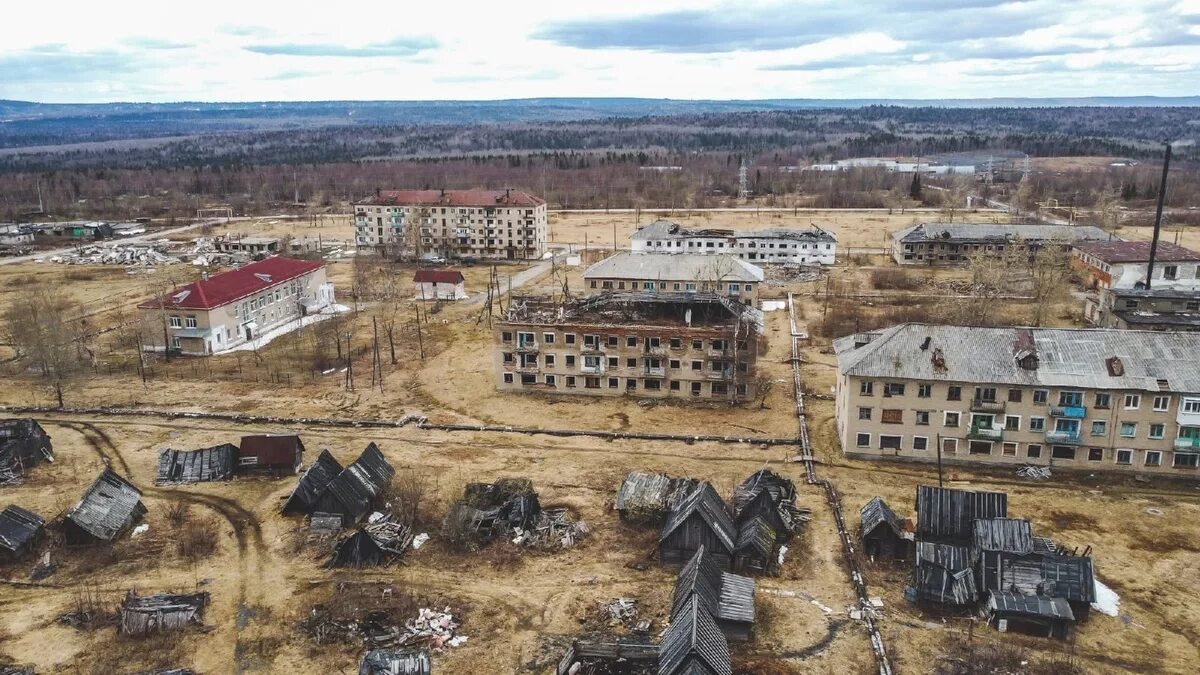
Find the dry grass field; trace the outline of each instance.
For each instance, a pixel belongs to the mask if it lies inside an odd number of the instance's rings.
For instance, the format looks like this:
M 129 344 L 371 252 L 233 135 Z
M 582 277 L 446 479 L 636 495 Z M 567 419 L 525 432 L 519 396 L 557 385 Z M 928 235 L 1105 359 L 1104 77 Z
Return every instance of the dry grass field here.
M 804 486 L 802 466 L 786 462 L 794 447 L 554 437 L 505 433 L 343 429 L 313 425 L 269 427 L 209 421 L 54 414 L 41 417 L 55 444 L 57 462 L 38 468 L 22 486 L 0 488 L 0 504 L 16 503 L 52 518 L 70 507 L 107 462 L 145 491 L 150 530 L 105 551 L 54 550 L 58 571 L 39 586 L 0 584 L 0 658 L 36 664 L 40 672 L 105 673 L 184 665 L 200 672 L 354 672 L 361 646 L 317 643 L 300 628 L 311 607 L 364 582 L 382 582 L 417 603 L 449 605 L 462 617 L 467 643 L 434 656 L 435 673 L 549 673 L 570 636 L 594 627 L 597 603 L 621 596 L 635 597 L 661 631 L 674 575 L 653 565 L 639 572 L 656 540 L 654 532 L 622 525 L 610 505 L 624 473 L 639 468 L 711 480 L 724 495 L 741 479 L 768 463 L 800 484 L 800 503 L 814 510 L 814 520 L 789 551 L 781 576 L 759 579 L 759 588 L 792 593 L 759 593 L 760 631 L 755 641 L 734 650 L 739 673 L 870 673 L 875 669 L 865 631 L 845 613 L 853 598 L 831 514 L 817 488 Z M 422 343 L 409 320 L 399 335 L 396 365 L 385 357 L 382 385 L 371 386 L 370 334 L 386 310 L 368 298 L 347 325 L 355 336 L 355 389 L 347 390 L 341 368 L 315 372 L 309 363 L 312 333 L 287 335 L 256 354 L 153 362 L 153 376 L 145 386 L 118 354 L 70 388 L 67 404 L 394 420 L 421 412 L 434 421 L 535 427 L 792 437 L 796 432 L 786 312 L 767 313 L 768 350 L 759 365 L 777 381 L 765 404 L 640 405 L 637 397 L 549 399 L 494 391 L 490 330 L 477 304 L 454 303 L 422 317 Z M 1071 643 L 1001 635 L 962 616 L 932 616 L 903 602 L 904 568 L 866 565 L 869 591 L 885 600 L 881 629 L 901 672 L 928 672 L 950 640 L 972 632 L 977 641 L 1019 643 L 1034 657 L 1072 658 L 1087 672 L 1194 673 L 1200 639 L 1194 589 L 1200 581 L 1200 493 L 1193 486 L 1059 472 L 1048 482 L 1029 483 L 1010 474 L 953 469 L 952 484 L 1010 492 L 1012 514 L 1031 518 L 1038 532 L 1075 547 L 1094 546 L 1098 576 L 1121 595 L 1122 618 L 1093 613 Z M 434 485 L 424 526 L 434 538 L 400 565 L 366 572 L 327 569 L 320 548 L 296 544 L 301 521 L 277 512 L 296 480 L 245 479 L 180 487 L 153 487 L 158 449 L 204 447 L 260 432 L 301 433 L 311 460 L 326 447 L 345 463 L 374 440 L 397 469 L 418 471 Z M 438 537 L 440 518 L 465 483 L 506 476 L 530 477 L 545 506 L 565 506 L 588 523 L 592 534 L 573 550 L 555 553 L 455 553 Z M 177 641 L 118 638 L 112 625 L 80 630 L 56 621 L 87 591 L 114 603 L 129 587 L 143 592 L 200 589 L 212 593 L 207 632 L 189 632 Z M 846 461 L 836 444 L 832 401 L 814 396 L 807 406 L 820 473 L 836 481 L 852 525 L 863 502 L 880 494 L 901 514 L 911 513 L 915 485 L 937 481 L 931 467 Z M 196 271 L 175 265 L 152 275 L 127 276 L 123 270 L 23 264 L 0 268 L 0 306 L 26 285 L 57 277 L 102 322 L 141 299 L 164 275 Z M 914 214 L 838 213 L 796 215 L 830 224 L 850 246 L 875 246 L 882 232 L 911 224 Z M 194 560 L 179 556 L 168 510 L 182 500 L 195 518 L 216 520 L 220 538 L 215 554 Z M 599 214 L 554 215 L 555 242 L 611 237 L 612 221 Z M 804 383 L 818 396 L 832 391 L 834 367 L 824 339 L 805 349 Z M 767 288 L 768 297 L 797 291 L 801 330 L 812 329 L 824 311 L 821 282 Z M 11 373 L 0 404 L 51 404 L 51 393 L 29 374 Z M 880 293 L 870 285 L 871 268 L 891 266 L 881 255 L 833 269 L 838 286 L 858 293 Z M 537 278 L 527 290 L 546 293 L 583 287 L 577 268 Z M 303 223 L 263 220 L 261 225 L 237 224 L 245 233 L 314 236 Z M 329 265 L 344 303 L 355 274 L 352 261 Z M 866 313 L 914 303 L 912 290 L 870 301 Z M 1078 319 L 1077 301 L 1067 299 L 1052 321 L 1068 326 Z M 736 227 L 772 226 L 775 217 L 735 214 Z M 0 567 L 1 579 L 26 580 L 31 562 Z M 488 267 L 465 269 L 472 294 L 484 288 Z M 712 214 L 711 225 L 730 226 L 724 214 Z M 936 273 L 941 282 L 962 277 L 952 271 Z M 520 268 L 503 266 L 501 281 Z M 310 228 L 333 233 L 339 224 Z M 409 276 L 410 265 L 389 272 Z

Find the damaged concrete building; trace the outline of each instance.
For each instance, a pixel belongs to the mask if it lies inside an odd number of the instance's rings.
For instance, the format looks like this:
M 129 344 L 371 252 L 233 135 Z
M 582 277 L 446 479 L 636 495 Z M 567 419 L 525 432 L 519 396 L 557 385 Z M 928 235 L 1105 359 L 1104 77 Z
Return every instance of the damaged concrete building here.
M 630 293 L 608 292 L 560 303 L 547 298 L 514 297 L 494 329 L 496 385 L 500 391 L 615 396 L 739 399 L 746 396 L 755 377 L 755 366 L 762 339 L 763 317 L 760 310 L 713 293 L 683 293 L 655 291 Z
M 113 541 L 145 516 L 147 510 L 141 499 L 141 492 L 128 481 L 107 467 L 85 493 L 79 502 L 67 512 L 63 524 L 65 538 L 67 545 L 87 545 Z
M 741 303 L 756 306 L 764 273 L 761 268 L 729 255 L 638 253 L 623 252 L 615 254 L 592 265 L 582 274 L 588 289 L 593 292 L 618 291 L 705 293 L 709 292 L 724 296 Z
M 51 463 L 54 459 L 51 439 L 39 423 L 32 419 L 9 419 L 0 421 L 0 485 L 20 481 L 28 470 L 44 461 Z
M 635 230 L 631 237 L 631 250 L 636 253 L 658 253 L 718 255 L 725 254 L 753 263 L 784 264 L 832 265 L 835 261 L 837 238 L 833 232 L 814 225 L 807 228 L 775 227 L 758 230 L 740 230 L 721 228 L 686 228 L 673 221 L 661 219 Z

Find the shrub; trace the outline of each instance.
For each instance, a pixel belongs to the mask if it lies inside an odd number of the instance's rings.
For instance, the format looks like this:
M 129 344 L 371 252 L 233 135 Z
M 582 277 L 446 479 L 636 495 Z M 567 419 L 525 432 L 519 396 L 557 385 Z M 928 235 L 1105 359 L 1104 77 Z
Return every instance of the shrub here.
M 189 520 L 179 527 L 176 540 L 177 550 L 180 556 L 193 561 L 211 556 L 217 549 L 219 537 L 219 529 L 215 520 L 208 518 L 199 518 Z
M 903 290 L 918 290 L 922 285 L 923 279 L 905 270 L 890 268 L 872 270 L 870 276 L 871 283 L 874 289 Z

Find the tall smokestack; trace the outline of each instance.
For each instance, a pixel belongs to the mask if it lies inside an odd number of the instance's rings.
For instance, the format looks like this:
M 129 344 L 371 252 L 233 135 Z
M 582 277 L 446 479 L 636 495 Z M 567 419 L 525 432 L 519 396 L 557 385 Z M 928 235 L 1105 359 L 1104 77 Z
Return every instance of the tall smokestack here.
M 1165 154 L 1159 192 L 1157 202 L 1156 214 L 1145 286 L 1147 290 L 1151 289 L 1154 268 L 1161 227 L 1162 216 L 1167 186 L 1167 179 L 1172 150 L 1170 142 L 1165 145 Z

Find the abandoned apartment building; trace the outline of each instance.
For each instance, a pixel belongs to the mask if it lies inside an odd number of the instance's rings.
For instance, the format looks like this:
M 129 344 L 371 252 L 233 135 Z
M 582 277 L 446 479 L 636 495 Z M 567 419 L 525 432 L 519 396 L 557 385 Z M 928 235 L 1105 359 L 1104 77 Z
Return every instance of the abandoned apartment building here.
M 545 252 L 548 232 L 546 201 L 519 190 L 443 190 L 377 190 L 374 196 L 354 204 L 355 239 L 359 246 L 392 249 L 415 258 L 425 254 L 438 254 L 445 257 L 481 257 L 497 259 L 540 259 Z
M 267 255 L 281 253 L 281 243 L 280 238 L 257 236 L 227 235 L 214 239 L 213 244 L 217 251 L 224 253 L 244 253 L 252 255 Z
M 1094 296 L 1086 296 L 1084 304 L 1084 318 L 1093 325 L 1104 328 L 1167 331 L 1200 331 L 1200 286 L 1192 290 L 1181 290 L 1154 287 L 1150 289 L 1140 288 L 1100 288 Z
M 1134 289 L 1146 287 L 1148 278 L 1151 256 L 1151 242 L 1139 241 L 1097 241 L 1093 242 L 1082 242 L 1075 246 L 1072 255 L 1072 266 L 1084 275 L 1086 285 L 1095 288 Z M 1200 253 L 1168 242 L 1159 242 L 1155 250 L 1153 276 L 1149 281 L 1152 289 L 1192 290 L 1200 293 Z
M 903 324 L 884 329 L 843 337 L 833 342 L 837 357 L 836 416 L 839 439 L 846 456 L 927 461 L 1004 464 L 1155 473 L 1196 477 L 1200 464 L 1200 333 L 1100 329 L 996 328 Z
M 143 336 L 146 351 L 170 351 L 185 355 L 208 355 L 228 350 L 284 327 L 299 328 L 303 316 L 319 312 L 334 303 L 334 288 L 327 278 L 323 263 L 275 256 L 186 284 L 138 305 L 150 326 L 161 326 L 161 330 L 149 330 Z
M 559 302 L 543 297 L 514 297 L 494 329 L 496 386 L 502 391 L 619 396 L 658 397 L 727 398 L 744 397 L 753 381 L 763 322 L 760 310 L 713 293 L 682 293 L 658 291 L 653 293 L 613 292 Z
M 775 227 L 758 230 L 742 230 L 711 228 L 686 228 L 673 221 L 661 219 L 639 228 L 631 236 L 631 249 L 634 253 L 703 254 L 726 254 L 752 263 L 830 265 L 836 261 L 837 236 L 829 230 L 813 225 L 808 228 Z
M 1031 251 L 1048 244 L 1072 246 L 1080 242 L 1115 240 L 1114 236 L 1095 226 L 1044 225 L 1034 224 L 1010 224 L 923 223 L 894 232 L 892 236 L 892 255 L 896 263 L 902 265 L 950 266 L 966 264 L 975 254 L 999 255 L 1013 245 Z
M 634 253 L 625 252 L 611 256 L 592 265 L 582 274 L 588 292 L 623 291 L 690 293 L 711 292 L 748 305 L 756 306 L 764 274 L 761 268 L 729 255 Z

